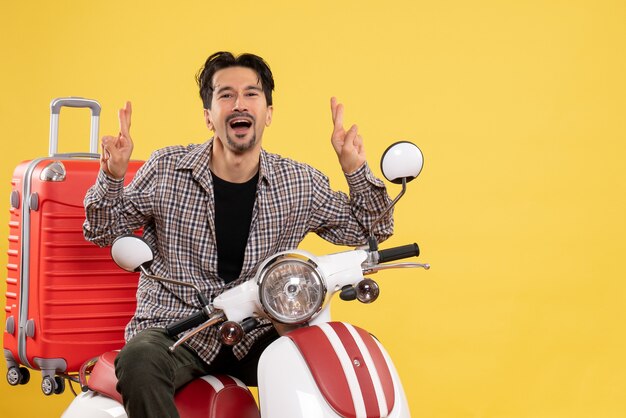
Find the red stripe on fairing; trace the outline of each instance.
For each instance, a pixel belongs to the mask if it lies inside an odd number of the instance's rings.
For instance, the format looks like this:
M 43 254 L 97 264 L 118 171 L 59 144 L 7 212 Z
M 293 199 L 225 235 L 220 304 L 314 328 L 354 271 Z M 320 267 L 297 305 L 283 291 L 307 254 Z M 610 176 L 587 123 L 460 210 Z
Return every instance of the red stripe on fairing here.
M 321 393 L 332 408 L 340 415 L 347 418 L 354 418 L 356 413 L 347 380 L 338 357 L 323 331 L 316 326 L 312 326 L 295 330 L 286 335 L 297 345 Z
M 379 377 L 386 401 L 388 410 L 390 413 L 393 409 L 395 400 L 393 379 L 387 363 L 379 346 L 373 337 L 366 331 L 357 327 L 353 327 L 355 328 L 365 344 L 369 352 Z
M 224 388 L 216 392 L 211 384 L 201 378 L 196 379 L 177 391 L 175 398 L 177 408 L 181 418 L 261 418 L 256 403 L 252 395 L 247 388 L 240 387 L 235 380 L 228 376 L 222 375 L 214 375 L 215 378 L 224 384 Z
M 365 362 L 362 354 L 353 337 L 343 323 L 339 322 L 328 323 L 333 329 L 341 341 L 350 359 L 360 387 L 365 406 L 367 418 L 375 418 L 380 417 L 380 410 L 373 382 L 370 373 L 376 373 L 376 370 L 370 371 Z M 354 365 L 356 360 L 359 365 Z

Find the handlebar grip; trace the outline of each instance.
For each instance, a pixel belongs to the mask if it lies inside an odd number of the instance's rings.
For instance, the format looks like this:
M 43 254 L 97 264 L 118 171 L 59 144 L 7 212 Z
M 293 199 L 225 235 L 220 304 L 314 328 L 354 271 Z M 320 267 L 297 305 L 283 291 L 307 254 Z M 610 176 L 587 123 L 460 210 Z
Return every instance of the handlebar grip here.
M 201 324 L 210 318 L 204 310 L 201 310 L 187 317 L 166 326 L 166 331 L 170 337 L 174 337 L 179 334 L 183 332 L 193 328 Z
M 378 251 L 379 258 L 379 262 L 381 263 L 417 256 L 419 256 L 420 252 L 418 245 L 415 243 L 406 245 L 400 246 Z

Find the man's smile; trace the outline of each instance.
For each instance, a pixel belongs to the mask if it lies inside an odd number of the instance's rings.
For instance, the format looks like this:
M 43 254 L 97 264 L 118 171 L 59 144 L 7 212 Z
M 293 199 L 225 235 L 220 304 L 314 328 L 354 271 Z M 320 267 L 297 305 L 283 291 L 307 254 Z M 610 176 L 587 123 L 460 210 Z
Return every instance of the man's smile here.
M 227 119 L 227 124 L 238 137 L 245 135 L 250 129 L 254 124 L 254 117 L 247 113 L 236 113 L 228 116 Z

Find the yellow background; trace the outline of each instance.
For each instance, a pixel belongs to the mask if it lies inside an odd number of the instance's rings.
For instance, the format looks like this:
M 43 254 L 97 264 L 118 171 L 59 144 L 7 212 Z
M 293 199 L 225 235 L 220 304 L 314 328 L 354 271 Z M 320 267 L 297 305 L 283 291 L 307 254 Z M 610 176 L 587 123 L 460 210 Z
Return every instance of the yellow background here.
M 373 306 L 334 303 L 334 317 L 364 326 L 380 338 L 395 360 L 415 417 L 572 418 L 626 416 L 626 277 L 624 263 L 626 224 L 626 190 L 623 160 L 626 152 L 626 4 L 622 1 L 599 0 L 459 1 L 236 1 L 63 1 L 2 1 L 0 8 L 0 194 L 7 209 L 0 213 L 0 263 L 6 264 L 9 181 L 18 162 L 48 154 L 48 104 L 53 97 L 74 95 L 98 99 L 103 107 L 101 134 L 118 132 L 116 112 L 126 99 L 134 101 L 133 131 L 136 157 L 146 158 L 153 149 L 171 144 L 200 142 L 208 137 L 193 77 L 205 58 L 215 50 L 251 51 L 268 59 L 277 83 L 274 120 L 263 141 L 267 149 L 312 164 L 329 175 L 335 188 L 346 188 L 328 139 L 331 128 L 328 98 L 335 94 L 346 104 L 346 121 L 358 123 L 366 142 L 369 161 L 378 174 L 378 157 L 393 140 L 409 139 L 421 146 L 426 160 L 424 171 L 396 210 L 396 234 L 387 245 L 419 242 L 423 260 L 432 263 L 431 271 L 397 271 L 377 275 L 383 295 Z M 39 391 L 39 376 L 34 373 L 31 384 L 13 388 L 0 378 L 0 415 L 8 417 L 59 416 L 72 395 L 45 398 Z M 61 112 L 61 151 L 87 150 L 88 112 L 67 109 Z M 317 253 L 332 252 L 334 247 L 311 237 L 302 246 Z

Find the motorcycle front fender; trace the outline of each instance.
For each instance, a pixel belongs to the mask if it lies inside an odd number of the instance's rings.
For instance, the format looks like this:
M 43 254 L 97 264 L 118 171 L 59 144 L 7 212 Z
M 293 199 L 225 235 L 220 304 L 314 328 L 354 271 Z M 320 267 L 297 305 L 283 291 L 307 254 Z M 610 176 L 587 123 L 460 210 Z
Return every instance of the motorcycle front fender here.
M 278 339 L 264 351 L 259 361 L 258 374 L 259 397 L 262 417 L 283 418 L 362 417 L 380 417 L 401 418 L 410 417 L 407 400 L 398 375 L 388 355 L 382 346 L 366 332 L 348 324 L 333 322 L 295 330 L 296 338 L 291 333 Z

